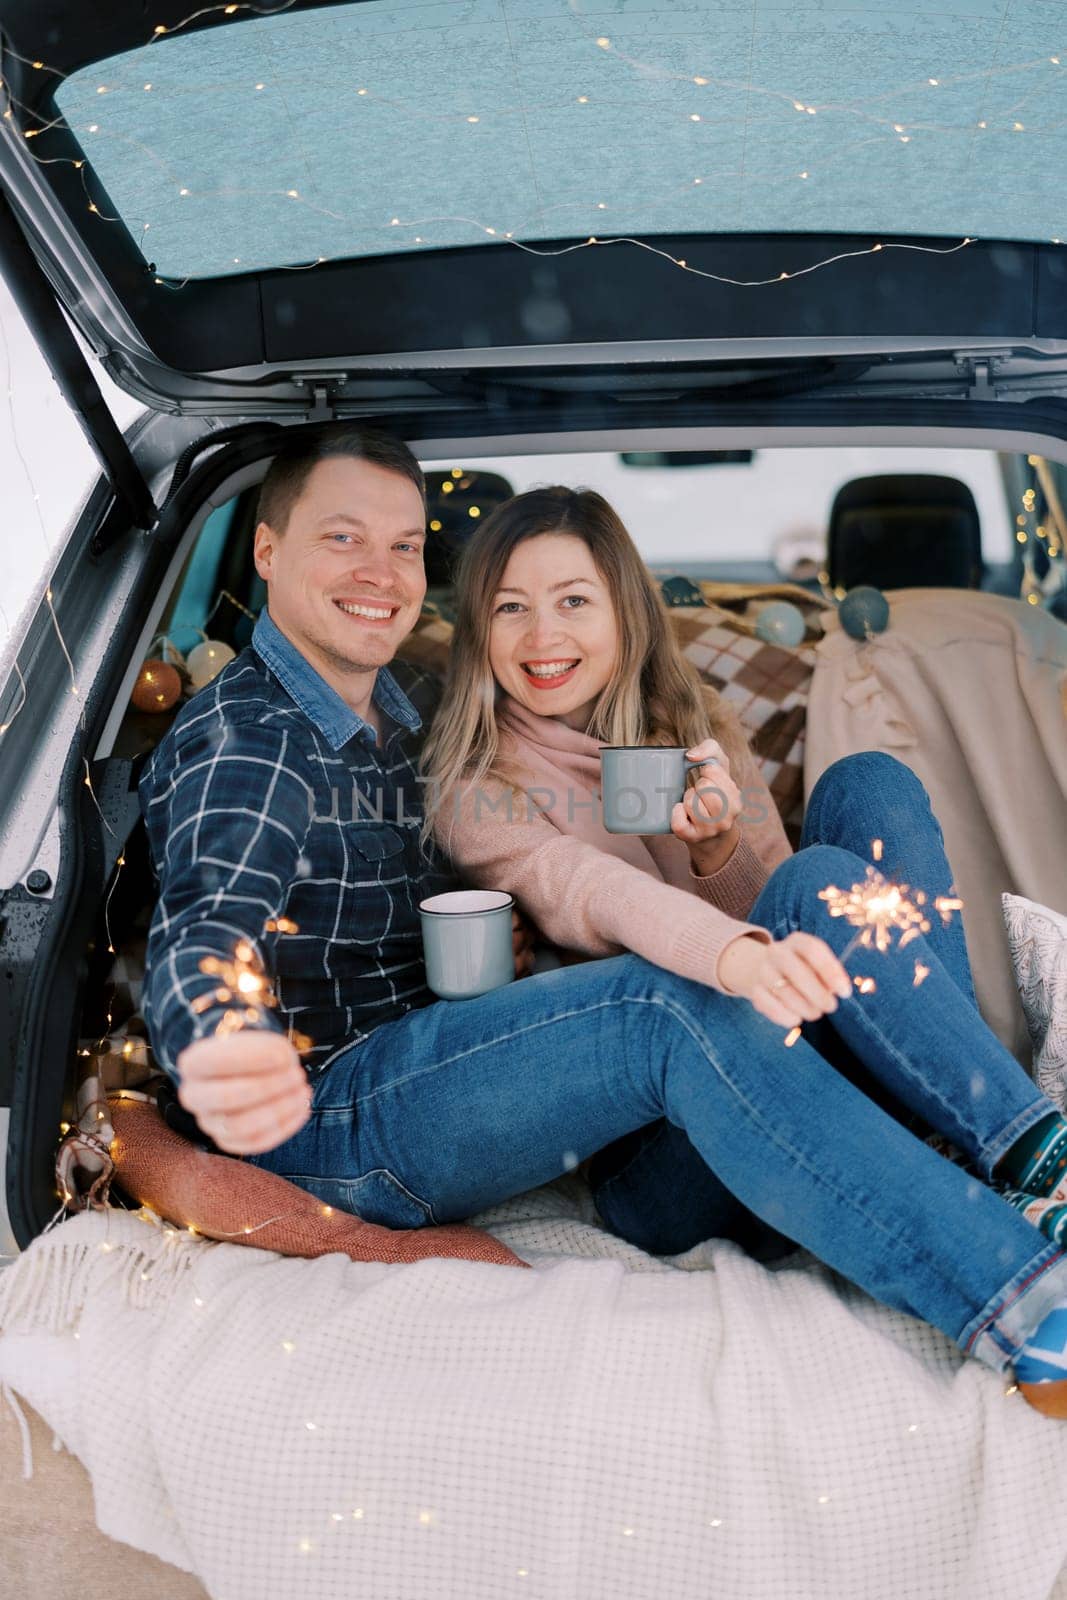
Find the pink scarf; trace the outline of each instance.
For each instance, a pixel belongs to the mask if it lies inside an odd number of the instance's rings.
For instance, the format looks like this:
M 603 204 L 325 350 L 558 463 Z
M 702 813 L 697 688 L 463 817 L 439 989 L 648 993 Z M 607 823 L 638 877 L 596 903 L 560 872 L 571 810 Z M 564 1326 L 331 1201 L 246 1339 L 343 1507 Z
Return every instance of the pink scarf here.
M 675 837 L 610 834 L 600 821 L 600 741 L 557 720 L 530 711 L 510 696 L 503 697 L 497 718 L 524 776 L 527 789 L 537 791 L 531 797 L 558 830 L 577 837 L 661 880 L 695 892 L 686 845 Z M 551 790 L 551 804 L 545 792 Z

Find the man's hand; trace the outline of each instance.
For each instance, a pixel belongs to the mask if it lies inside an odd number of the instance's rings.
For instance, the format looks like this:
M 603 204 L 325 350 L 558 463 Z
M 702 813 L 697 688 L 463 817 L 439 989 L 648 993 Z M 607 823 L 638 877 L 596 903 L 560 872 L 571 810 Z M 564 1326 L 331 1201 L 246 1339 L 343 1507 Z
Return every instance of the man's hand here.
M 522 978 L 532 971 L 534 960 L 534 946 L 537 935 L 537 931 L 532 923 L 521 912 L 515 909 L 512 916 L 513 947 L 516 978 Z
M 311 1102 L 311 1088 L 298 1054 L 286 1036 L 273 1031 L 248 1029 L 226 1035 L 202 1038 L 189 1045 L 177 1058 L 179 1101 L 220 1148 L 234 1154 L 259 1154 L 274 1148 L 293 1136 L 308 1120 Z
M 688 845 L 694 872 L 699 876 L 709 876 L 726 863 L 737 844 L 736 822 L 742 811 L 742 797 L 730 774 L 729 761 L 722 747 L 717 741 L 709 739 L 686 751 L 687 759 L 702 762 L 695 772 L 695 782 L 686 789 L 683 799 L 674 806 L 671 817 L 671 832 Z
M 743 996 L 764 1016 L 787 1030 L 836 1010 L 838 998 L 846 998 L 853 992 L 848 974 L 829 945 L 816 936 L 798 931 L 767 945 L 753 936 L 738 937 L 722 951 L 718 963 L 718 977 L 730 993 Z

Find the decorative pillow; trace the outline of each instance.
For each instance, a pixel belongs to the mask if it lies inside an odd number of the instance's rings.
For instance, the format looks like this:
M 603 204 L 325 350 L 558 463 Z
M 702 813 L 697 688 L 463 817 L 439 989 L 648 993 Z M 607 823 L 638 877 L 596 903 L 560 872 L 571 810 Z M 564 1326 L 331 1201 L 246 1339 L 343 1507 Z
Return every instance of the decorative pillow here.
M 314 1257 L 339 1251 L 358 1261 L 401 1263 L 433 1257 L 459 1258 L 501 1265 L 526 1265 L 496 1237 L 464 1223 L 410 1229 L 389 1229 L 323 1204 L 310 1193 L 282 1177 L 237 1159 L 201 1150 L 167 1127 L 153 1102 L 126 1094 L 109 1098 L 108 1109 L 114 1133 L 111 1149 L 115 1179 L 127 1194 L 158 1217 L 216 1239 L 268 1249 L 284 1255 Z
M 104 1209 L 109 1203 L 112 1181 L 157 1220 L 193 1230 L 209 1238 L 268 1249 L 284 1255 L 314 1257 L 340 1251 L 354 1260 L 399 1263 L 437 1257 L 467 1259 L 502 1265 L 526 1265 L 496 1237 L 464 1223 L 411 1229 L 389 1229 L 327 1205 L 285 1178 L 235 1158 L 201 1149 L 166 1125 L 150 1091 L 127 1089 L 108 1095 L 96 1070 L 85 1070 L 78 1091 L 75 1122 L 64 1135 L 57 1154 L 56 1175 L 64 1210 Z
M 1001 898 L 1017 984 L 1034 1051 L 1033 1075 L 1039 1088 L 1063 1110 L 1067 1110 L 1067 917 L 1024 897 L 1005 893 Z

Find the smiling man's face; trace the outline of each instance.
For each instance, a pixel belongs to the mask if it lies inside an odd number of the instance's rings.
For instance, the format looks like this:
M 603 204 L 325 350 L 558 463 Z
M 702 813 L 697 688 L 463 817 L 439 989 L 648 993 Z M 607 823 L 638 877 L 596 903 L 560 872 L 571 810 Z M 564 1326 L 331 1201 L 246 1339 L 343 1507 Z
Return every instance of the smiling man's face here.
M 426 589 L 424 565 L 425 511 L 416 485 L 398 473 L 353 457 L 341 456 L 320 461 L 312 469 L 282 531 L 261 522 L 256 528 L 254 548 L 256 570 L 267 583 L 269 613 L 279 628 L 341 696 L 358 711 L 368 701 L 377 669 L 390 661 L 419 616 Z

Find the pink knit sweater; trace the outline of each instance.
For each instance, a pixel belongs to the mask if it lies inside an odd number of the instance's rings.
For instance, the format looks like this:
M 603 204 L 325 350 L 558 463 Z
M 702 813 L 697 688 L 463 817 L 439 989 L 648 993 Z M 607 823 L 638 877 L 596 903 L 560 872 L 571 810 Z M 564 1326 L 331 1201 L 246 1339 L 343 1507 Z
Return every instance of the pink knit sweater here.
M 675 973 L 723 989 L 718 977 L 718 959 L 728 943 L 748 933 L 770 942 L 767 932 L 743 921 L 772 869 L 792 853 L 771 795 L 750 754 L 731 773 L 745 800 L 745 813 L 765 812 L 762 820 L 740 823 L 740 840 L 724 866 L 707 878 L 693 875 L 687 845 L 673 836 L 614 835 L 605 830 L 599 817 L 600 743 L 556 720 L 537 715 L 507 697 L 499 714 L 505 754 L 522 773 L 528 796 L 509 798 L 507 788 L 493 784 L 445 798 L 437 835 L 463 874 L 478 886 L 509 891 L 550 942 L 595 957 L 631 951 Z

